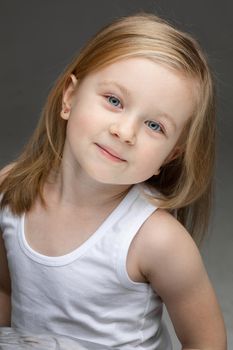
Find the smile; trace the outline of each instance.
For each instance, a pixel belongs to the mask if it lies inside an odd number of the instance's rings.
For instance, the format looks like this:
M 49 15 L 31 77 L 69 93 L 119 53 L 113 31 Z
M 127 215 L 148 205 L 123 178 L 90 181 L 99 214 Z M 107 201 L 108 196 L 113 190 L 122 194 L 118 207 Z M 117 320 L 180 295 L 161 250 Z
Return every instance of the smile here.
M 103 146 L 96 143 L 95 145 L 97 146 L 102 155 L 103 155 L 107 158 L 113 161 L 118 162 L 126 162 L 126 160 L 122 159 L 119 154 L 118 154 L 113 150 L 106 146 Z

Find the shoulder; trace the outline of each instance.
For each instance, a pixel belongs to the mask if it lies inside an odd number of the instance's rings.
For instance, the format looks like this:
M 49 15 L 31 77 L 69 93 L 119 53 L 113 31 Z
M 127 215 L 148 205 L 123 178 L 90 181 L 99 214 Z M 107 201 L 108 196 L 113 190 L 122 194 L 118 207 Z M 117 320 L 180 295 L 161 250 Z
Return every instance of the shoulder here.
M 158 249 L 158 253 L 162 254 L 164 250 L 168 252 L 170 250 L 174 251 L 174 244 L 179 244 L 180 248 L 185 244 L 187 244 L 193 247 L 196 246 L 193 240 L 188 232 L 182 224 L 171 214 L 167 211 L 162 209 L 158 209 L 146 220 L 141 229 L 141 235 L 146 245 L 152 246 L 152 249 Z M 177 249 L 179 247 L 176 245 Z
M 204 269 L 199 251 L 194 241 L 188 232 L 171 214 L 164 210 L 158 208 L 146 221 L 142 227 L 138 236 L 138 244 L 140 252 L 140 268 L 143 274 L 160 295 L 164 295 L 167 291 L 172 291 L 177 287 L 181 288 L 188 284 L 193 282 L 197 276 L 195 275 L 204 273 Z

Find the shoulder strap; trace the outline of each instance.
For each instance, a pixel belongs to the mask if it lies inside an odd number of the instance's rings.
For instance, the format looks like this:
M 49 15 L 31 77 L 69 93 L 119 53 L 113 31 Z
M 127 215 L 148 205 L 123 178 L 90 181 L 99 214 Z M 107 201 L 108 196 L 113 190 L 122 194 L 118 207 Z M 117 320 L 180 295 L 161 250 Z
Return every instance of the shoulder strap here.
M 142 225 L 146 220 L 157 208 L 149 202 L 143 195 L 139 194 L 138 198 L 134 202 L 130 208 L 127 214 L 121 223 L 121 229 L 118 236 L 118 255 L 116 267 L 116 271 L 119 279 L 124 286 L 131 289 L 136 287 L 145 290 L 145 283 L 138 283 L 131 281 L 128 275 L 126 267 L 126 262 L 129 248 L 132 241 L 135 236 Z

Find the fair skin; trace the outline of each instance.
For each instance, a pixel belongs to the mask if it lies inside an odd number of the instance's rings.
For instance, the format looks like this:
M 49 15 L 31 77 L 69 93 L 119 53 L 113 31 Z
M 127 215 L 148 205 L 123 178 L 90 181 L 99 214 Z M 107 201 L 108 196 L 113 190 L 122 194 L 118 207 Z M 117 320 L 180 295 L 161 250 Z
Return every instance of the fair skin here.
M 0 316 L 0 326 L 10 326 L 11 322 L 11 315 L 10 317 L 11 311 L 11 284 L 10 280 L 8 267 L 7 262 L 6 252 L 4 246 L 4 242 L 2 237 L 1 230 L 0 231 L 0 311 L 1 309 Z
M 0 327 L 3 326 L 10 326 L 11 324 L 11 283 L 8 266 L 7 262 L 7 258 L 6 251 L 4 245 L 4 241 L 1 232 L 1 228 L 0 231 L 0 311 L 1 309 L 0 316 Z M 7 172 L 11 169 L 12 165 L 9 165 L 0 171 L 0 182 L 2 181 L 7 174 Z
M 87 76 L 80 82 L 72 74 L 69 85 L 63 94 L 63 110 L 60 116 L 67 120 L 67 137 L 65 143 L 61 171 L 56 180 L 46 184 L 45 196 L 48 206 L 45 210 L 38 201 L 26 217 L 25 231 L 27 240 L 32 248 L 43 254 L 56 256 L 65 254 L 81 245 L 95 231 L 121 200 L 132 184 L 143 182 L 155 174 L 159 174 L 160 167 L 175 156 L 179 150 L 178 139 L 185 124 L 192 114 L 195 104 L 196 84 L 191 80 L 172 70 L 144 58 L 131 58 L 119 61 Z M 217 301 L 196 246 L 187 232 L 170 214 L 163 210 L 156 210 L 139 230 L 130 247 L 127 259 L 127 270 L 130 278 L 137 282 L 150 283 L 152 287 L 161 297 L 166 305 L 178 337 L 182 345 L 182 349 L 225 350 L 225 332 L 222 318 Z

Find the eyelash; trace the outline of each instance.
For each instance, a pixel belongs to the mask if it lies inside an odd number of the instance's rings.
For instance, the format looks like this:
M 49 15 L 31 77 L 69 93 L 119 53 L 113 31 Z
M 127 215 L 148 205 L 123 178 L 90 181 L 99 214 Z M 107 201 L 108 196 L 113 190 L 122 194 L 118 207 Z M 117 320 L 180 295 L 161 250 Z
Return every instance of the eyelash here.
M 157 129 L 157 127 L 158 125 L 160 129 L 159 132 L 156 128 L 156 130 L 151 128 L 152 131 L 157 131 L 157 132 L 165 134 L 165 131 L 163 126 L 158 122 L 153 121 L 149 120 L 144 123 L 148 125 L 150 123 L 155 125 Z
M 123 107 L 119 98 L 113 95 L 109 95 L 105 96 L 110 104 L 115 107 L 119 107 L 115 105 L 110 102 L 111 97 L 112 98 L 118 101 L 119 101 L 119 102 L 121 105 Z
M 153 121 L 149 120 L 145 122 L 146 125 L 150 124 L 150 123 L 155 125 L 156 127 L 159 126 L 160 130 L 157 132 L 165 134 L 165 131 L 163 126 L 158 122 Z M 118 106 L 115 105 L 110 102 L 111 97 L 112 98 L 118 101 L 121 105 L 123 107 L 119 98 L 114 95 L 107 95 L 104 97 L 106 97 L 108 101 L 112 106 L 117 108 Z M 150 129 L 153 131 L 153 130 L 151 127 Z M 154 130 L 154 131 L 158 131 L 156 130 L 158 129 Z

